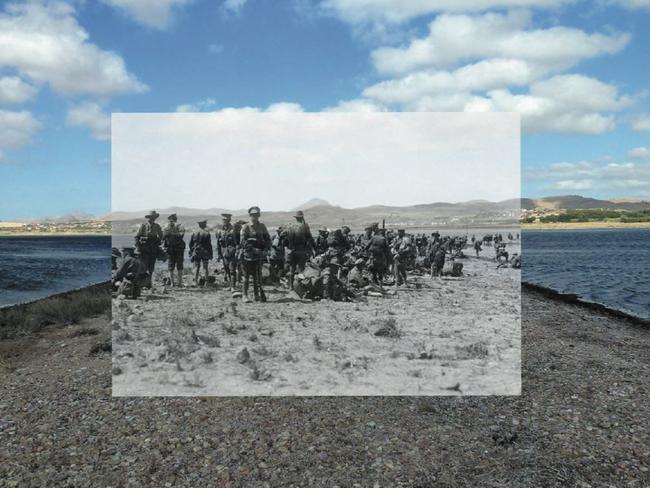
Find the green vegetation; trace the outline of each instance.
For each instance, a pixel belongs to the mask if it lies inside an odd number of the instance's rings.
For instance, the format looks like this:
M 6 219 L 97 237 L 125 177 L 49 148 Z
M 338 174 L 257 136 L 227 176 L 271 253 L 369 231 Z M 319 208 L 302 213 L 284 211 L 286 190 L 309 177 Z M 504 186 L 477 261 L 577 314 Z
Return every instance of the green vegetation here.
M 110 284 L 100 284 L 86 288 L 55 296 L 27 304 L 7 308 L 0 311 L 0 339 L 5 339 L 15 335 L 27 334 L 38 330 L 48 325 L 66 325 L 79 323 L 83 318 L 96 316 L 110 311 L 111 303 Z
M 559 223 L 582 222 L 596 222 L 609 221 L 625 223 L 650 222 L 650 210 L 630 211 L 624 211 L 608 209 L 577 209 L 575 210 L 566 210 L 566 212 L 559 214 L 545 215 L 538 218 L 541 223 Z M 527 217 L 522 219 L 522 223 L 534 223 L 534 217 Z

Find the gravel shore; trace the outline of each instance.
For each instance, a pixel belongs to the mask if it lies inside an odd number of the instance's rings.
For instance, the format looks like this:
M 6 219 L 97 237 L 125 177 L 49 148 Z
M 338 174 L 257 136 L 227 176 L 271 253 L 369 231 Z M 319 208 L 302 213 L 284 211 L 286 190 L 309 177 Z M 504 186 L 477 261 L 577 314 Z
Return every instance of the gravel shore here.
M 108 315 L 67 326 L 50 326 L 34 334 L 0 342 L 0 486 L 395 486 L 499 487 L 504 486 L 619 486 L 641 487 L 650 486 L 649 410 L 650 330 L 602 312 L 548 298 L 537 292 L 525 290 L 522 299 L 522 395 L 513 397 L 474 397 L 428 398 L 417 397 L 273 398 L 111 398 L 111 355 L 107 348 L 111 335 Z

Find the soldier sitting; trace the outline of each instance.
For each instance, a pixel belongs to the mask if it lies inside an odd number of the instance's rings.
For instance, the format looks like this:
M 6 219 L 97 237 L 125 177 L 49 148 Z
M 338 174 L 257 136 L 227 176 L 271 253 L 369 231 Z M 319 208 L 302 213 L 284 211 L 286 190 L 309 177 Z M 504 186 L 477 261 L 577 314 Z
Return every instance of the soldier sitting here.
M 124 247 L 122 250 L 123 259 L 121 264 L 115 272 L 111 281 L 112 288 L 116 291 L 118 296 L 121 295 L 134 299 L 139 297 L 141 293 L 141 288 L 148 283 L 150 276 L 147 270 L 146 265 L 140 258 L 139 252 L 136 252 L 133 247 Z

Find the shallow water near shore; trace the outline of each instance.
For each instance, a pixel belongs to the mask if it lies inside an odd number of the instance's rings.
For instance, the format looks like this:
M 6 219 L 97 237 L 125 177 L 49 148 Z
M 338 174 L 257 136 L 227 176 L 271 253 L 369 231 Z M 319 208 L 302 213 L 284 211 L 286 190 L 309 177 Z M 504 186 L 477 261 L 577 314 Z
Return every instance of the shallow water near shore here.
M 0 307 L 37 300 L 55 294 L 109 280 L 111 271 L 110 256 L 111 236 L 90 236 L 78 237 L 59 236 L 55 237 L 0 237 L 0 265 L 2 269 L 0 276 Z
M 550 288 L 559 292 L 575 294 L 585 300 L 594 302 L 644 318 L 650 318 L 650 250 L 647 245 L 650 240 L 650 229 L 597 229 L 583 230 L 525 231 L 523 235 L 523 253 L 522 280 Z

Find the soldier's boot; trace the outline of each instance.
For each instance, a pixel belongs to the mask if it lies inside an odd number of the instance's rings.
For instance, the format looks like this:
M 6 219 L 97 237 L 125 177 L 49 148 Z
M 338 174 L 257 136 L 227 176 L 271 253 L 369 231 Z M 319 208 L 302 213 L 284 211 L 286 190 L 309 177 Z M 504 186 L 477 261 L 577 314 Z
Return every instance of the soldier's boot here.
M 260 286 L 257 278 L 255 278 L 253 282 L 254 297 L 255 301 L 259 301 L 260 299 L 260 293 L 259 295 Z
M 169 271 L 170 286 L 173 287 L 175 286 L 174 275 L 173 269 Z
M 247 279 L 244 279 L 242 299 L 243 303 L 251 303 L 251 299 L 249 298 L 248 293 L 249 284 Z
M 180 270 L 178 272 L 178 279 L 177 284 L 178 282 L 178 287 L 183 287 L 183 272 L 184 271 Z
M 265 293 L 260 283 L 259 291 L 260 297 L 260 301 L 262 302 L 266 302 L 267 300 Z

